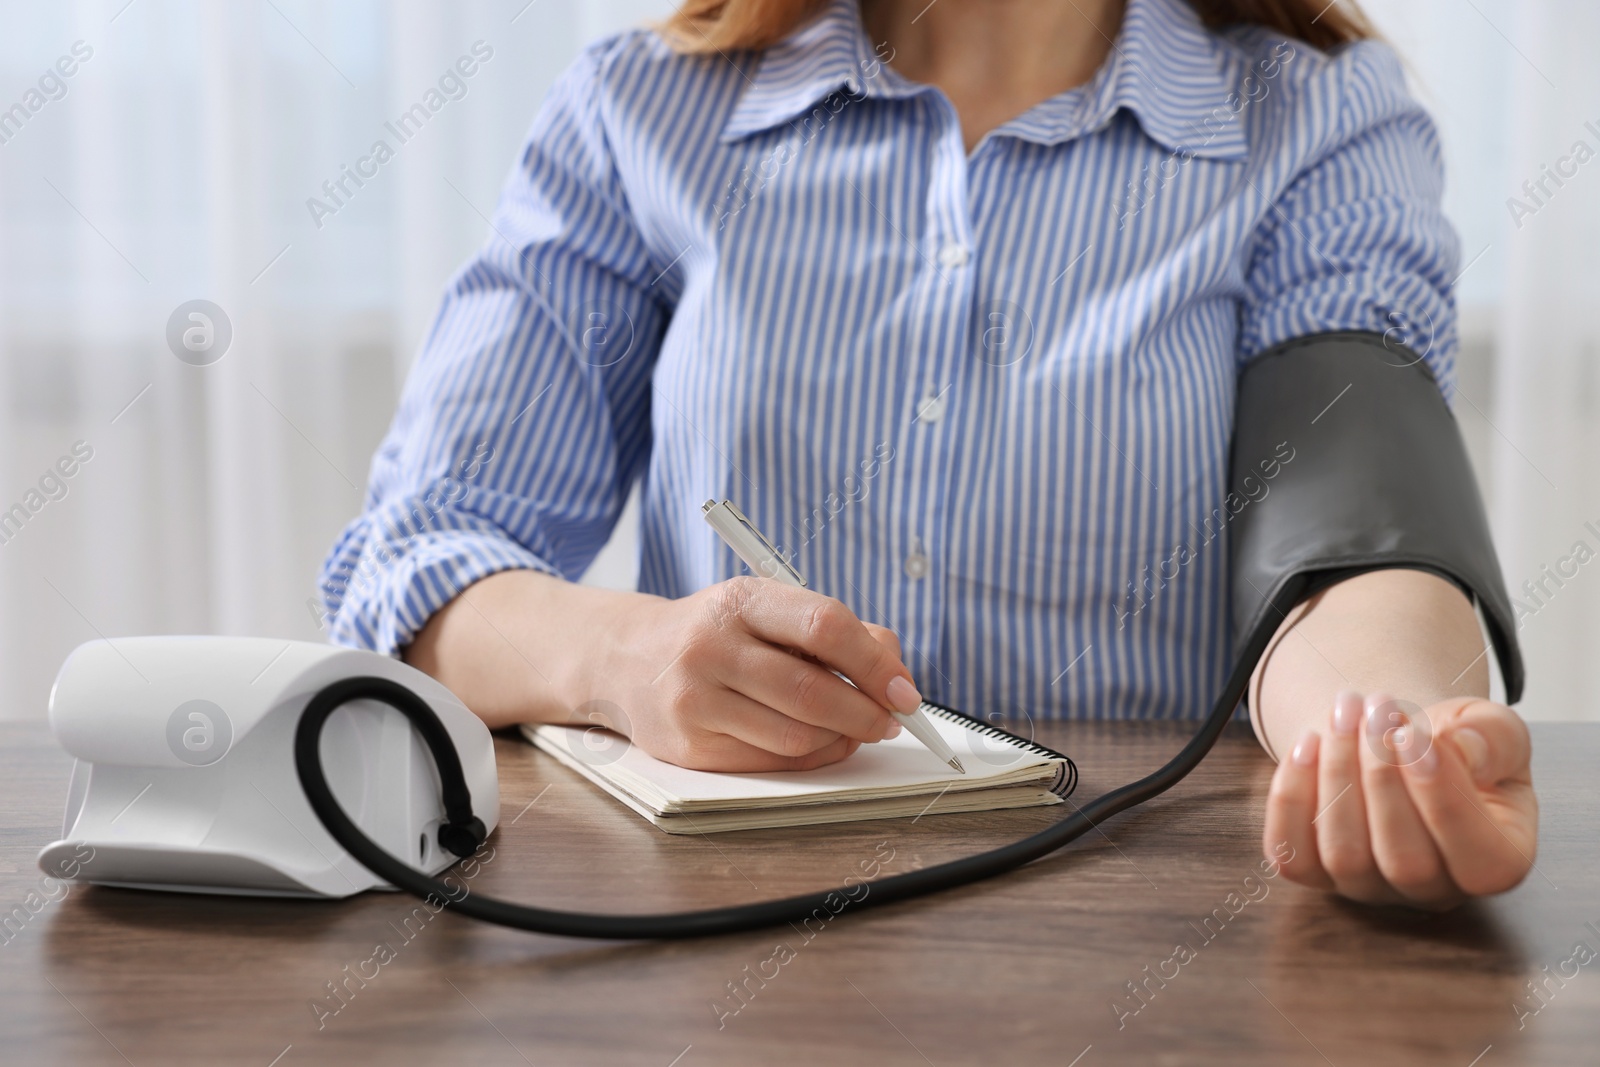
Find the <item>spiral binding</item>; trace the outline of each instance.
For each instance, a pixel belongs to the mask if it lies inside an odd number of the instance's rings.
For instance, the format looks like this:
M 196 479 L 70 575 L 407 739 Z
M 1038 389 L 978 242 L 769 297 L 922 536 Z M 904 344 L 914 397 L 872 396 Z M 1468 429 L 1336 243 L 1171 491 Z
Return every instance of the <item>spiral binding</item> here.
M 1049 788 L 1050 792 L 1064 799 L 1074 791 L 1078 778 L 1078 771 L 1073 760 L 1065 754 L 960 711 L 925 700 L 921 708 L 945 718 L 958 721 L 967 728 L 986 735 L 1004 739 L 1026 752 L 1062 762 L 1057 767 L 1056 776 Z

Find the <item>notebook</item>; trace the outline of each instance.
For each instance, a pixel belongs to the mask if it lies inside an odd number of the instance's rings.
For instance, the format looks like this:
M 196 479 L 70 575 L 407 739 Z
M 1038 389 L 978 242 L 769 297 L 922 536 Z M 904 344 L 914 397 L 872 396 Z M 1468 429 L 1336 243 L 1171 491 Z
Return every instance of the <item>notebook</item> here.
M 655 759 L 617 735 L 583 726 L 528 724 L 520 729 L 534 745 L 585 777 L 662 830 L 674 834 L 692 834 L 1060 804 L 1076 785 L 1077 769 L 1068 756 L 943 706 L 924 703 L 922 709 L 968 771 L 959 775 L 906 731 L 894 739 L 863 746 L 845 761 L 804 772 L 718 773 L 686 769 Z

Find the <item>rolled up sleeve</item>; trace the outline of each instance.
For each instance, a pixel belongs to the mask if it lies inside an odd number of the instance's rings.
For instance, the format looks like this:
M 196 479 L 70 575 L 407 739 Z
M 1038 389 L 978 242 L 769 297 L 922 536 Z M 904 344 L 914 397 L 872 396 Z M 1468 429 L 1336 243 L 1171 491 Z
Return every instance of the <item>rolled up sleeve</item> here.
M 656 268 L 636 225 L 605 136 L 603 83 L 610 46 L 604 42 L 586 51 L 551 91 L 506 182 L 483 250 L 454 277 L 405 387 L 397 414 L 373 461 L 363 514 L 343 530 L 321 571 L 318 590 L 331 640 L 396 655 L 439 609 L 474 582 L 499 571 L 522 567 L 576 580 L 605 543 L 649 450 L 649 382 L 668 311 L 648 289 Z
M 1406 349 L 1425 360 L 1447 398 L 1453 393 L 1457 319 L 1452 289 L 1460 258 L 1458 238 L 1442 211 L 1443 170 L 1437 133 L 1430 118 L 1407 92 L 1401 65 L 1387 46 L 1367 41 L 1347 48 L 1330 61 L 1306 95 L 1307 107 L 1336 106 L 1339 116 L 1331 131 L 1263 214 L 1249 262 L 1241 321 L 1240 354 L 1242 362 L 1286 340 L 1335 330 L 1381 333 L 1397 350 Z

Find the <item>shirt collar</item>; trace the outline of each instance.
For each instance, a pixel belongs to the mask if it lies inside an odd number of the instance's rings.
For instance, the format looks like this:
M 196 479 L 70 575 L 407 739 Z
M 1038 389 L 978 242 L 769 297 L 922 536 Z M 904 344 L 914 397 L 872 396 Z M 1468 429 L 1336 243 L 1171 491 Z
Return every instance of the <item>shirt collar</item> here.
M 1170 149 L 1210 158 L 1243 159 L 1249 149 L 1239 117 L 1226 103 L 1234 89 L 1221 43 L 1207 30 L 1186 0 L 1128 0 L 1120 29 L 1108 59 L 1087 84 L 1046 101 L 998 128 L 996 132 L 1043 144 L 1060 143 L 1107 126 L 1124 107 L 1135 115 L 1146 135 Z M 904 98 L 927 90 L 895 73 L 875 52 L 861 23 L 857 0 L 830 0 L 819 17 L 765 51 L 721 133 L 722 141 L 731 141 L 796 120 L 835 93 L 868 98 Z
M 722 131 L 722 140 L 731 141 L 793 121 L 835 93 L 882 98 L 912 95 L 922 90 L 896 74 L 876 56 L 860 19 L 857 0 L 830 0 L 821 15 L 762 53 L 754 77 L 745 76 L 748 83 Z

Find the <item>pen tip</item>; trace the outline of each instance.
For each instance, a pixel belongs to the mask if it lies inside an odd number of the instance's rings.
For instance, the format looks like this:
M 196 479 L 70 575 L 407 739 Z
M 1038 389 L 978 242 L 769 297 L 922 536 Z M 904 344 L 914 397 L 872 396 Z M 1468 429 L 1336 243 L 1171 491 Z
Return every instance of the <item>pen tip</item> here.
M 959 773 L 964 774 L 966 773 L 958 758 L 952 757 L 948 762 L 951 767 Z

